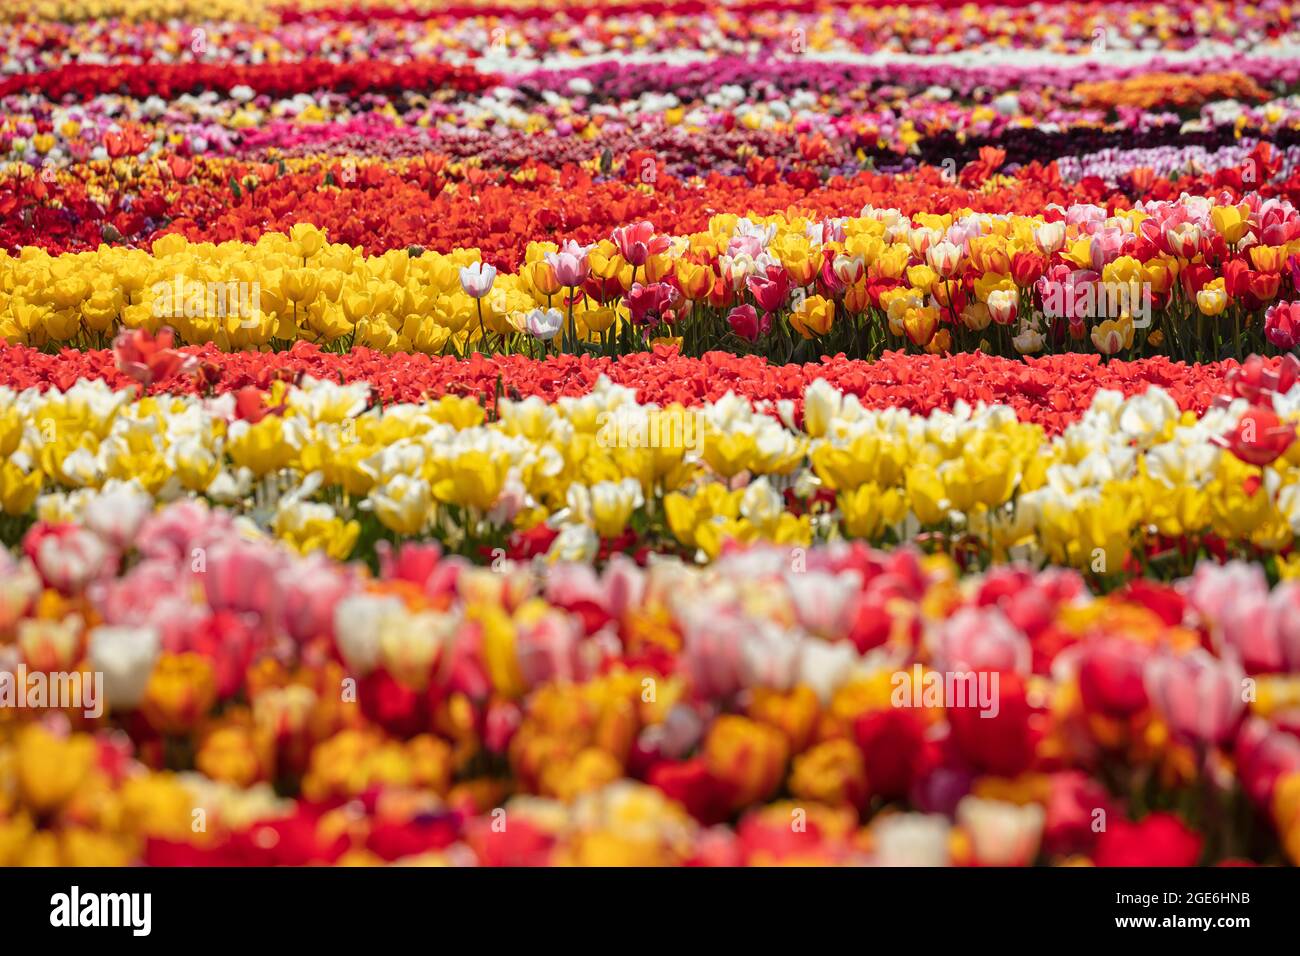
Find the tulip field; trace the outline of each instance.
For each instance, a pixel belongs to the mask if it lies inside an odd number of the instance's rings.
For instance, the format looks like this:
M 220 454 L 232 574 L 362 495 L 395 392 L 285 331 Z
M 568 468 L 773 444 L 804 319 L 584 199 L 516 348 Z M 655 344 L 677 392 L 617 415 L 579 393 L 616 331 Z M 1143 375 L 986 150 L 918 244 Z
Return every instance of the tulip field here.
M 709 0 L 23 0 L 0 14 L 0 866 L 417 865 L 490 866 L 1197 866 L 1300 863 L 1300 2 Z

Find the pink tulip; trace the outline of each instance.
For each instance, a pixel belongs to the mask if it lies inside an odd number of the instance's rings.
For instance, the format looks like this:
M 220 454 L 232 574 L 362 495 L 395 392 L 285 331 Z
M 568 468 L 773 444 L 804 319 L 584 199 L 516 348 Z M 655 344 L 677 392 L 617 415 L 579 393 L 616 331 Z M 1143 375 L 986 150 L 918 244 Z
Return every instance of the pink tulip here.
M 442 547 L 436 542 L 402 542 L 395 551 L 387 541 L 379 541 L 376 546 L 381 577 L 408 582 L 424 588 L 433 576 L 442 560 Z
M 728 697 L 745 686 L 745 645 L 755 638 L 753 624 L 741 618 L 734 608 L 715 608 L 690 613 L 683 622 L 683 645 L 679 661 L 695 695 L 700 698 Z
M 568 683 L 578 680 L 584 673 L 579 657 L 583 636 L 581 624 L 576 617 L 552 612 L 543 616 L 530 626 L 518 628 L 516 635 L 516 656 L 520 670 L 526 684 L 531 687 L 550 682 Z
M 830 639 L 836 639 L 848 633 L 856 607 L 855 600 L 861 590 L 861 577 L 855 573 L 836 574 L 808 570 L 800 572 L 790 572 L 785 575 L 786 585 L 793 603 L 798 623 L 808 632 Z
M 124 576 L 94 591 L 95 603 L 107 624 L 120 627 L 151 627 L 158 631 L 165 646 L 170 646 L 181 640 L 184 633 L 200 624 L 210 613 L 206 606 L 194 601 L 190 586 L 192 581 L 186 570 L 177 563 L 164 559 L 147 559 L 137 564 Z
M 1278 642 L 1280 646 L 1285 670 L 1291 673 L 1300 673 L 1300 581 L 1284 581 L 1277 586 L 1270 597 L 1270 604 L 1273 612 Z
M 210 606 L 215 611 L 230 611 L 256 614 L 265 622 L 276 622 L 283 597 L 278 582 L 286 554 L 270 545 L 227 537 L 206 548 L 205 569 L 198 573 Z
M 937 670 L 950 673 L 977 671 L 1013 672 L 1025 674 L 1030 672 L 1032 656 L 1029 642 L 1025 635 L 1013 625 L 999 609 L 991 607 L 979 608 L 968 607 L 960 609 L 940 625 L 935 643 L 934 665 Z
M 590 274 L 589 253 L 587 249 L 574 241 L 568 239 L 556 253 L 548 252 L 544 254 L 544 259 L 552 268 L 558 281 L 561 286 L 575 287 L 581 285 Z
M 1193 576 L 1184 586 L 1189 605 L 1198 612 L 1218 646 L 1230 648 L 1239 656 L 1248 674 L 1282 671 L 1284 656 L 1275 607 L 1270 597 L 1267 581 L 1260 566 L 1243 562 L 1231 562 L 1223 567 L 1206 561 L 1198 566 Z
M 1277 782 L 1283 776 L 1300 772 L 1300 738 L 1274 727 L 1266 721 L 1258 718 L 1250 718 L 1244 722 L 1236 738 L 1234 750 L 1240 780 L 1246 793 L 1255 804 L 1267 811 L 1272 807 L 1274 790 Z
M 750 234 L 737 234 L 732 237 L 729 243 L 727 253 L 733 259 L 740 256 L 744 256 L 756 261 L 766 250 L 766 244 L 761 237 Z
M 616 553 L 607 564 L 601 580 L 605 593 L 604 598 L 604 608 L 614 617 L 621 620 L 629 613 L 635 611 L 642 603 L 646 589 L 646 573 L 631 559 L 620 553 Z
M 1264 325 L 1264 333 L 1269 342 L 1280 349 L 1291 351 L 1300 341 L 1300 301 L 1289 303 L 1277 303 L 1266 311 Z
M 735 307 L 727 316 L 727 321 L 734 332 L 742 338 L 749 342 L 754 342 L 771 330 L 771 313 L 764 313 L 760 319 L 759 312 L 751 305 L 747 304 Z
M 1218 659 L 1201 648 L 1182 655 L 1164 654 L 1149 659 L 1145 671 L 1145 686 L 1154 706 L 1175 734 L 1211 744 L 1222 742 L 1232 733 L 1245 706 L 1242 694 L 1244 672 L 1235 661 Z
M 65 524 L 55 525 L 39 522 L 28 531 L 23 540 L 24 550 L 47 585 L 67 596 L 79 594 L 94 580 L 113 573 L 116 563 L 112 549 L 98 535 L 77 525 Z
M 355 582 L 351 575 L 340 571 L 340 566 L 317 552 L 313 556 L 286 566 L 282 571 L 280 584 L 284 597 L 284 623 L 288 635 L 300 644 L 321 636 L 333 640 L 334 610 L 338 603 L 355 589 Z
M 145 519 L 136 536 L 136 548 L 144 557 L 164 559 L 179 564 L 191 565 L 200 557 L 194 552 L 198 544 L 229 530 L 233 526 L 229 512 L 211 509 L 203 500 L 186 498 L 169 505 Z
M 667 236 L 655 236 L 653 223 L 642 221 L 635 224 L 617 228 L 613 230 L 611 237 L 621 256 L 635 268 L 643 265 L 652 256 L 666 251 L 672 243 Z
M 761 276 L 751 276 L 746 283 L 749 290 L 762 310 L 769 313 L 777 311 L 783 307 L 790 290 L 789 278 L 783 272 L 779 272 L 775 278 L 771 275 Z
M 626 301 L 633 324 L 652 324 L 662 318 L 669 322 L 673 319 L 671 310 L 679 295 L 676 289 L 666 283 L 658 282 L 645 285 L 639 282 L 633 284 L 626 297 Z

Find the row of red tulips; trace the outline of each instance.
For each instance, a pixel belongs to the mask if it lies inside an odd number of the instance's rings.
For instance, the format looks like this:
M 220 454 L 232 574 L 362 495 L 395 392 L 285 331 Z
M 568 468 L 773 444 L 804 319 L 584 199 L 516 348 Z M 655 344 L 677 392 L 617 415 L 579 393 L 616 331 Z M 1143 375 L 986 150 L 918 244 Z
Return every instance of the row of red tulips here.
M 805 388 L 818 378 L 876 408 L 899 407 L 919 413 L 951 409 L 956 401 L 1011 405 L 1022 420 L 1039 423 L 1053 434 L 1081 416 L 1100 388 L 1135 395 L 1155 384 L 1167 391 L 1183 409 L 1202 413 L 1225 388 L 1228 377 L 1241 369 L 1235 361 L 1188 365 L 1161 357 L 1102 363 L 1097 355 L 1070 354 L 1011 360 L 975 352 L 941 356 L 888 352 L 873 363 L 836 356 L 803 365 L 772 365 L 760 357 L 711 352 L 700 358 L 685 357 L 665 346 L 616 358 L 556 354 L 541 361 L 521 355 L 472 355 L 466 360 L 417 353 L 389 355 L 363 348 L 339 355 L 301 341 L 285 353 L 222 352 L 211 345 L 174 350 L 198 361 L 197 374 L 172 374 L 181 364 L 155 354 L 150 360 L 163 374 L 148 386 L 153 393 L 229 392 L 248 388 L 267 389 L 277 380 L 297 380 L 304 376 L 342 382 L 369 381 L 379 403 L 401 402 L 449 394 L 480 396 L 490 406 L 497 396 L 553 398 L 587 393 L 603 375 L 618 384 L 636 388 L 640 402 L 700 404 L 733 392 L 757 402 L 793 401 L 799 409 Z M 68 389 L 80 379 L 103 379 L 115 388 L 135 387 L 139 381 L 121 370 L 112 350 L 68 350 L 55 354 L 0 343 L 0 388 Z M 1279 359 L 1250 358 L 1245 373 L 1253 378 L 1276 371 Z

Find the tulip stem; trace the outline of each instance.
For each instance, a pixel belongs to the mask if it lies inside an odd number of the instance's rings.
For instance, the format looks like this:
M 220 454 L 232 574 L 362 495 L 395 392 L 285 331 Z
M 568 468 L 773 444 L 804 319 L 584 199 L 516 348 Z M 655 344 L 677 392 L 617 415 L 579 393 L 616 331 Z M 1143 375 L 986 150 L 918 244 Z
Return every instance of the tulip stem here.
M 576 292 L 575 287 L 570 287 L 570 293 L 567 299 L 567 313 L 566 336 L 569 341 L 569 347 L 575 355 L 577 352 L 577 341 L 576 324 L 574 316 L 574 299 Z

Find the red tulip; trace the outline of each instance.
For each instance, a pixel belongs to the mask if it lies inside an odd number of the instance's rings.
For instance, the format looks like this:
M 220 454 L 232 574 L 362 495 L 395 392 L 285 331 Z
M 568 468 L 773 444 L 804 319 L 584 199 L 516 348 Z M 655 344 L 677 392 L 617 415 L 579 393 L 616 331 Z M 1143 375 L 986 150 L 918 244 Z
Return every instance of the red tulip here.
M 1282 422 L 1271 409 L 1256 405 L 1244 412 L 1233 430 L 1226 435 L 1216 437 L 1211 440 L 1225 448 L 1242 461 L 1262 467 L 1271 463 L 1285 453 L 1296 437 L 1295 425 Z
M 1090 712 L 1112 717 L 1124 718 L 1139 712 L 1147 706 L 1148 698 L 1144 682 L 1144 668 L 1149 652 L 1145 646 L 1121 637 L 1108 637 L 1087 641 L 1081 646 L 1078 673 L 1078 681 L 1084 707 Z
M 1270 361 L 1252 353 L 1239 368 L 1229 371 L 1226 381 L 1234 396 L 1244 398 L 1253 404 L 1260 404 L 1264 395 L 1285 394 L 1300 380 L 1300 360 L 1293 355 L 1284 356 L 1275 368 L 1271 367 Z
M 1118 867 L 1144 866 L 1181 867 L 1194 866 L 1199 859 L 1203 841 L 1201 836 L 1189 828 L 1175 814 L 1158 812 L 1150 814 L 1138 823 L 1112 818 L 1107 819 L 1105 830 L 1099 836 L 1093 859 L 1097 866 Z
M 959 754 L 976 770 L 980 772 L 1012 777 L 1030 768 L 1034 761 L 1036 741 L 1031 725 L 1032 710 L 1028 702 L 1023 679 L 1013 672 L 999 673 L 996 689 L 997 713 L 989 717 L 977 707 L 953 707 L 948 709 L 947 714 L 952 733 L 952 740 Z
M 122 330 L 113 342 L 113 352 L 118 368 L 144 386 L 190 371 L 197 364 L 192 356 L 188 356 L 174 348 L 174 332 L 165 326 L 155 337 L 145 329 Z
M 914 712 L 895 708 L 868 712 L 857 719 L 854 725 L 855 739 L 862 752 L 867 782 L 872 793 L 891 800 L 906 797 L 915 782 L 924 776 L 931 759 L 930 747 L 926 740 L 926 723 Z

